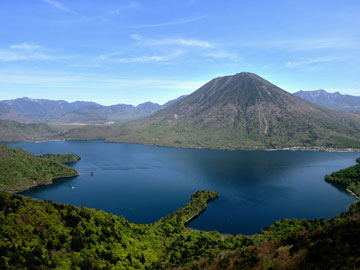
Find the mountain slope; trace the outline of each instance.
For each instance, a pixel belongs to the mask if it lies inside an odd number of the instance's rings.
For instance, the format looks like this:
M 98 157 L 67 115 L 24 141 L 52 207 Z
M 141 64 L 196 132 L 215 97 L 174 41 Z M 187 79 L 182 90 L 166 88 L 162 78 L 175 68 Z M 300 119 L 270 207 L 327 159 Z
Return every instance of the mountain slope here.
M 321 90 L 309 91 L 297 91 L 294 95 L 311 102 L 330 108 L 337 110 L 355 112 L 360 112 L 360 96 L 343 95 L 338 92 L 333 93 L 329 93 L 324 90 L 320 89 Z
M 26 124 L 8 120 L 0 120 L 0 142 L 11 141 L 38 141 L 49 140 L 60 139 L 60 132 L 50 127 L 49 125 L 42 123 Z
M 117 142 L 129 142 L 184 147 L 202 147 L 220 149 L 256 149 L 298 146 L 352 147 L 360 147 L 360 115 L 334 111 L 298 98 L 254 74 L 245 72 L 234 75 L 217 78 L 210 81 L 192 94 L 177 102 L 143 119 L 122 126 L 120 134 L 107 140 Z

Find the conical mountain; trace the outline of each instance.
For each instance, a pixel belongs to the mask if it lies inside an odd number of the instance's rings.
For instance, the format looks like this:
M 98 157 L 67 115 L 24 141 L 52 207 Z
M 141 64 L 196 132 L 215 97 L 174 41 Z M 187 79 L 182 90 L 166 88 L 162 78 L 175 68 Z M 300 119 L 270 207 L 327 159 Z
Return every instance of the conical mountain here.
M 341 148 L 352 147 L 360 148 L 360 115 L 351 113 L 335 111 L 303 100 L 283 90 L 255 74 L 244 72 L 235 75 L 215 78 L 187 97 L 147 117 L 121 127 L 117 135 L 109 140 L 120 142 L 130 142 L 185 147 L 204 147 L 218 149 L 257 149 L 302 146 L 314 146 L 337 147 Z

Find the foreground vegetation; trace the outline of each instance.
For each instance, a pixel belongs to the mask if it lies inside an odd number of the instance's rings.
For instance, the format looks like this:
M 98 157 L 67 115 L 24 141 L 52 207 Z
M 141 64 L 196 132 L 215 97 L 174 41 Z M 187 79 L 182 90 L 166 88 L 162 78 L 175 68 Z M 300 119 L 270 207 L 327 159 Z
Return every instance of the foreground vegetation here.
M 12 148 L 2 144 L 0 144 L 0 191 L 21 191 L 36 185 L 47 184 L 51 184 L 54 178 L 74 176 L 79 174 L 78 172 L 72 168 L 61 163 L 75 162 L 79 160 L 79 156 L 70 154 L 62 155 L 47 155 L 38 157 L 27 151 L 17 148 Z
M 331 220 L 299 220 L 291 219 L 279 221 L 258 235 L 248 236 L 239 235 L 223 237 L 217 232 L 205 232 L 188 230 L 185 226 L 186 219 L 202 211 L 207 201 L 218 196 L 215 192 L 200 191 L 191 196 L 191 202 L 183 208 L 153 224 L 134 224 L 121 217 L 97 210 L 46 201 L 42 201 L 6 193 L 0 193 L 0 269 L 7 269 L 338 269 L 358 269 L 360 265 L 360 244 L 358 240 L 360 235 L 360 203 L 353 204 L 348 211 Z
M 357 164 L 355 165 L 338 171 L 326 176 L 325 178 L 328 182 L 342 185 L 343 186 L 351 191 L 359 198 L 360 198 L 360 158 L 356 159 Z

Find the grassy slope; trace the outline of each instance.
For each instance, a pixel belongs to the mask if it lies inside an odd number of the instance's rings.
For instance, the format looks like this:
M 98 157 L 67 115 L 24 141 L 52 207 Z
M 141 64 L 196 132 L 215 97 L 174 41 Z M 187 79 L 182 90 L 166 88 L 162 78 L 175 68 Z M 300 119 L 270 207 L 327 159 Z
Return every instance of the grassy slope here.
M 63 161 L 73 160 L 74 157 L 66 155 L 65 156 L 57 155 L 44 158 L 38 157 L 24 150 L 10 147 L 0 144 L 0 191 L 19 191 L 27 189 L 35 185 L 52 183 L 53 178 L 63 177 L 77 175 L 77 171 L 61 163 L 65 163 Z M 55 158 L 58 161 L 51 160 Z

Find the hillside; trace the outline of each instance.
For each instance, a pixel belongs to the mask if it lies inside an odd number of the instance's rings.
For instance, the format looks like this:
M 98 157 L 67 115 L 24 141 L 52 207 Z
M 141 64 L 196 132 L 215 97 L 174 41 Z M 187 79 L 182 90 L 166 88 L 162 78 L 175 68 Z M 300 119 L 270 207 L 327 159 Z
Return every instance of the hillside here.
M 69 161 L 76 161 L 81 157 L 70 155 L 47 155 L 40 157 L 35 156 L 29 152 L 16 148 L 12 148 L 2 144 L 0 144 L 0 191 L 21 191 L 36 185 L 51 184 L 54 178 L 74 176 L 79 174 L 77 171 L 63 164 Z
M 324 90 L 320 89 L 321 90 L 307 91 L 297 91 L 294 95 L 311 102 L 326 107 L 337 110 L 355 112 L 360 112 L 360 96 L 344 95 L 337 92 L 333 93 L 329 93 Z
M 292 95 L 260 77 L 254 74 L 244 72 L 231 76 L 220 77 L 212 80 L 190 95 L 151 115 L 120 127 L 116 134 L 106 138 L 110 141 L 117 142 L 139 143 L 168 146 L 223 149 L 255 149 L 278 148 L 298 146 L 317 146 L 341 148 L 353 147 L 360 148 L 360 115 L 346 112 L 339 112 L 311 103 Z
M 38 141 L 49 140 L 60 139 L 62 133 L 46 124 L 42 123 L 26 124 L 13 121 L 5 120 L 0 120 L 0 142 L 11 141 Z

